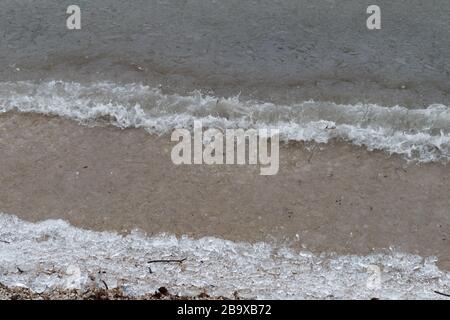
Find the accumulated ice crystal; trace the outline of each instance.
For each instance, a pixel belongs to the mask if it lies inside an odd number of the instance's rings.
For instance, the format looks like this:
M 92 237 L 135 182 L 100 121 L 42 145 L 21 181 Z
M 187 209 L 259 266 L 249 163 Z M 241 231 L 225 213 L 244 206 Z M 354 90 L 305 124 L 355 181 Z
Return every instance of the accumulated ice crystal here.
M 25 222 L 12 215 L 0 214 L 0 239 L 7 241 L 0 243 L 0 282 L 9 286 L 26 286 L 39 293 L 57 288 L 81 288 L 94 285 L 122 288 L 126 294 L 135 295 L 152 292 L 165 285 L 173 293 L 193 295 L 205 291 L 212 295 L 223 295 L 232 298 L 235 291 L 243 298 L 306 299 L 336 299 L 347 298 L 366 299 L 374 297 L 392 299 L 441 298 L 433 291 L 450 292 L 450 274 L 438 269 L 435 258 L 424 258 L 414 255 L 394 251 L 363 256 L 326 253 L 318 255 L 306 251 L 298 252 L 288 247 L 265 243 L 248 244 L 207 237 L 195 240 L 186 236 L 178 238 L 172 235 L 163 235 L 148 237 L 137 231 L 125 236 L 107 232 L 97 232 L 75 228 L 60 220 L 49 220 L 37 223 Z M 182 263 L 147 263 L 153 259 L 177 259 L 188 258 Z

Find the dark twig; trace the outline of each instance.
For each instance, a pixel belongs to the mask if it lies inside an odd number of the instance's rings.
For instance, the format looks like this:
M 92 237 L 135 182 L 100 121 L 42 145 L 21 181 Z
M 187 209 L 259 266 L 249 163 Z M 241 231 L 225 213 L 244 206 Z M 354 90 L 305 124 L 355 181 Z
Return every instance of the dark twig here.
M 441 293 L 441 292 L 435 290 L 434 292 L 437 294 L 448 297 L 450 297 L 450 294 Z
M 147 262 L 149 263 L 181 263 L 188 259 L 186 258 L 182 258 L 184 259 L 175 259 L 159 260 L 151 260 Z
M 101 280 L 104 285 L 107 291 L 108 290 L 109 290 L 108 286 L 104 280 Z
M 10 242 L 5 240 L 0 240 L 0 242 L 8 244 L 10 244 Z

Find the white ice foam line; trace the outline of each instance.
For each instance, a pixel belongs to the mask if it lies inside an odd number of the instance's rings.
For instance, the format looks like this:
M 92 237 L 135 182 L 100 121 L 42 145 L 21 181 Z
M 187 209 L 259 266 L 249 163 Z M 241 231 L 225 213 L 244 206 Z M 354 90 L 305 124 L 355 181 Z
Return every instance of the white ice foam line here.
M 219 98 L 195 92 L 186 96 L 163 94 L 160 89 L 137 84 L 120 85 L 106 82 L 85 84 L 57 81 L 36 83 L 27 81 L 21 82 L 0 82 L 0 112 L 17 111 L 56 115 L 72 119 L 83 123 L 103 120 L 122 128 L 132 127 L 143 128 L 152 133 L 161 134 L 169 132 L 175 128 L 192 126 L 194 120 L 202 120 L 204 125 L 225 128 L 279 128 L 283 140 L 313 141 L 325 143 L 334 138 L 342 139 L 358 145 L 365 146 L 370 150 L 382 150 L 390 154 L 400 154 L 406 158 L 425 162 L 450 160 L 450 108 L 443 105 L 432 105 L 424 109 L 408 109 L 400 106 L 386 107 L 370 104 L 344 105 L 327 102 L 308 101 L 289 106 L 253 101 L 242 101 L 239 97 Z
M 0 282 L 9 286 L 25 286 L 39 293 L 56 287 L 63 288 L 85 287 L 95 283 L 103 287 L 102 280 L 110 287 L 122 287 L 127 294 L 134 295 L 153 292 L 163 285 L 173 293 L 195 295 L 205 290 L 209 295 L 221 295 L 232 297 L 235 290 L 243 298 L 294 299 L 336 299 L 347 298 L 366 299 L 374 297 L 385 299 L 434 299 L 444 298 L 433 291 L 450 292 L 450 273 L 438 270 L 435 257 L 423 258 L 419 256 L 392 251 L 364 256 L 327 254 L 316 255 L 309 252 L 299 252 L 286 247 L 262 243 L 250 244 L 233 242 L 211 237 L 196 239 L 163 235 L 148 237 L 136 231 L 127 236 L 106 232 L 95 232 L 76 228 L 61 220 L 49 220 L 37 223 L 26 222 L 12 215 L 0 214 Z M 188 258 L 182 263 L 147 263 L 153 259 L 175 259 Z M 379 268 L 381 277 L 376 276 Z

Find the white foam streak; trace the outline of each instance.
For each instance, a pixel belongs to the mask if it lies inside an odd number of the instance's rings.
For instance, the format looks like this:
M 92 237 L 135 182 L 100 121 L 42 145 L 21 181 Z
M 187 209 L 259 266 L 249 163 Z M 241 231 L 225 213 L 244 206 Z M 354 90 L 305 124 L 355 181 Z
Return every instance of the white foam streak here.
M 432 105 L 425 109 L 409 109 L 402 107 L 383 107 L 376 105 L 341 105 L 328 102 L 307 101 L 296 105 L 285 106 L 253 101 L 243 101 L 236 97 L 221 99 L 195 92 L 187 96 L 171 95 L 163 94 L 159 89 L 137 84 L 119 85 L 112 83 L 99 83 L 85 84 L 53 81 L 42 83 L 23 82 L 7 83 L 0 83 L 0 112 L 17 111 L 56 115 L 76 120 L 80 122 L 93 124 L 104 121 L 123 128 L 143 128 L 152 133 L 163 134 L 180 127 L 192 127 L 194 120 L 202 120 L 205 126 L 212 126 L 226 128 L 279 128 L 283 140 L 312 141 L 326 143 L 332 139 L 341 139 L 366 147 L 370 150 L 382 150 L 390 154 L 400 154 L 407 158 L 423 162 L 436 161 L 448 161 L 450 157 L 450 108 L 442 105 Z

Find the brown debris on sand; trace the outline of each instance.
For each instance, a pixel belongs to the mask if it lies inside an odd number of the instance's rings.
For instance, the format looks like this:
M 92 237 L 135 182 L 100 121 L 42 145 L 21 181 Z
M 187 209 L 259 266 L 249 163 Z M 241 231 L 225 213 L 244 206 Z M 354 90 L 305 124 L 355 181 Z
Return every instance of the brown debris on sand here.
M 36 293 L 27 288 L 15 287 L 8 287 L 0 283 L 0 300 L 226 300 L 226 297 L 212 297 L 204 292 L 196 296 L 180 296 L 175 294 L 171 294 L 167 288 L 163 287 L 159 288 L 158 291 L 140 296 L 130 296 L 126 294 L 119 288 L 113 288 L 109 289 L 101 288 L 95 288 L 83 290 L 72 290 L 54 289 L 50 291 L 42 293 Z

